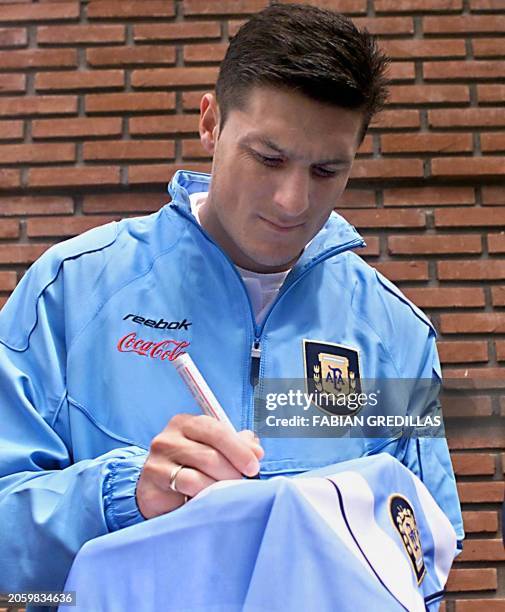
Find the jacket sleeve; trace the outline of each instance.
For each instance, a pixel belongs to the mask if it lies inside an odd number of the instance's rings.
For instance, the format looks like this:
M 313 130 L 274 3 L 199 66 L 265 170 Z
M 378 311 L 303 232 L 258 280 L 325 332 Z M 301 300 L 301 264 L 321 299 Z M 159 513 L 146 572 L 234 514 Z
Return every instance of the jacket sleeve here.
M 67 329 L 63 295 L 62 262 L 55 265 L 50 256 L 45 256 L 28 271 L 0 314 L 0 405 L 2 418 L 0 430 L 0 592 L 36 590 L 62 590 L 73 559 L 80 547 L 88 540 L 143 520 L 135 503 L 135 488 L 137 479 L 146 457 L 146 450 L 135 446 L 113 449 L 103 455 L 74 463 L 72 455 L 71 431 L 57 418 L 66 406 L 66 357 Z
M 410 436 L 405 436 L 396 441 L 391 441 L 389 449 L 384 449 L 391 453 L 423 481 L 439 506 L 451 522 L 456 532 L 458 543 L 458 550 L 462 550 L 462 542 L 465 536 L 459 499 L 453 470 L 443 425 L 432 435 L 423 435 L 423 429 Z M 441 369 L 436 346 L 434 330 L 430 327 L 425 341 L 422 347 L 422 356 L 417 374 L 410 372 L 409 377 L 416 380 L 414 388 L 421 391 L 417 393 L 412 393 L 407 411 L 408 415 L 441 415 L 439 392 L 441 388 Z
M 441 415 L 439 393 L 441 389 L 442 375 L 436 344 L 436 330 L 426 315 L 402 294 L 400 290 L 376 271 L 376 276 L 383 290 L 378 294 L 380 298 L 369 305 L 381 313 L 382 337 L 395 364 L 399 383 L 405 391 L 412 382 L 413 386 L 408 396 L 406 415 Z M 411 436 L 406 435 L 396 440 L 391 440 L 383 450 L 392 454 L 422 480 L 440 507 L 452 523 L 458 537 L 458 548 L 462 548 L 464 536 L 463 523 L 457 489 L 451 461 L 443 426 L 433 435 L 423 434 L 423 429 Z
M 462 542 L 465 536 L 460 504 L 453 469 L 443 426 L 438 434 L 433 436 L 419 436 L 405 440 L 403 463 L 423 480 L 437 502 L 451 522 L 456 532 L 458 543 L 458 549 L 462 550 Z M 432 379 L 436 396 L 430 400 L 437 403 L 432 412 L 437 411 L 441 414 L 439 395 L 442 379 L 441 369 L 435 341 L 435 333 L 430 331 L 426 346 L 425 357 L 422 363 L 419 378 L 425 380 Z

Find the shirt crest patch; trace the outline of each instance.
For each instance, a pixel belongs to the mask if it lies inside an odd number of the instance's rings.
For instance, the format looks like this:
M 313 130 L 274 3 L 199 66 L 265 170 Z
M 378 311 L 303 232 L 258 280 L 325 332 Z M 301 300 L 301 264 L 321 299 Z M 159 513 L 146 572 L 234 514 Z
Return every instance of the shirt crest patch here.
M 393 494 L 389 500 L 389 507 L 392 520 L 395 527 L 401 538 L 404 547 L 411 562 L 418 584 L 422 582 L 426 572 L 421 543 L 420 536 L 413 508 L 409 501 L 404 497 L 398 494 Z
M 330 414 L 345 415 L 356 412 L 356 409 L 350 409 L 347 405 L 347 398 L 352 394 L 357 394 L 361 392 L 360 379 L 359 350 L 354 348 L 341 345 L 304 339 L 303 344 L 306 383 L 308 393 L 313 394 L 315 406 Z

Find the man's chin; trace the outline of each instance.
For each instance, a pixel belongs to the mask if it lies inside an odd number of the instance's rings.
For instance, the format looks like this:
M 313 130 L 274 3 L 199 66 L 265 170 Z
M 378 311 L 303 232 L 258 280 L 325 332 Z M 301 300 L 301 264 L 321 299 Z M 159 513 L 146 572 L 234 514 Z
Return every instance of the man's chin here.
M 240 266 L 246 269 L 262 273 L 273 273 L 288 270 L 296 263 L 301 253 L 299 253 L 295 256 L 288 254 L 282 257 L 277 253 L 273 254 L 256 254 L 248 259 L 250 259 L 249 265 Z

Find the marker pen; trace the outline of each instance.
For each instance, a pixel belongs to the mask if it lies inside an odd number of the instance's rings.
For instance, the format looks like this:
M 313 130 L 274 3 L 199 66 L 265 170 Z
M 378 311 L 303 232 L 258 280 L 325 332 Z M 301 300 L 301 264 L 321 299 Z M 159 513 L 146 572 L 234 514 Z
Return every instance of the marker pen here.
M 202 410 L 205 414 L 214 418 L 226 424 L 235 432 L 237 432 L 226 413 L 208 385 L 189 354 L 183 353 L 178 355 L 173 362 L 179 374 L 196 400 Z M 259 478 L 259 475 L 251 478 Z

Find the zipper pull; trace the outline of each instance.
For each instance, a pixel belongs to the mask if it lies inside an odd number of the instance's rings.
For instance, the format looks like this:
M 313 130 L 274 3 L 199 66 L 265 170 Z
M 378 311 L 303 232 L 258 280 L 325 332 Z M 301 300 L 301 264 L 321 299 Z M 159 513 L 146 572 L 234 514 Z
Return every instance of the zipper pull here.
M 260 365 L 261 355 L 261 349 L 259 340 L 255 339 L 251 351 L 251 372 L 250 381 L 252 386 L 255 387 L 258 382 L 259 376 Z

